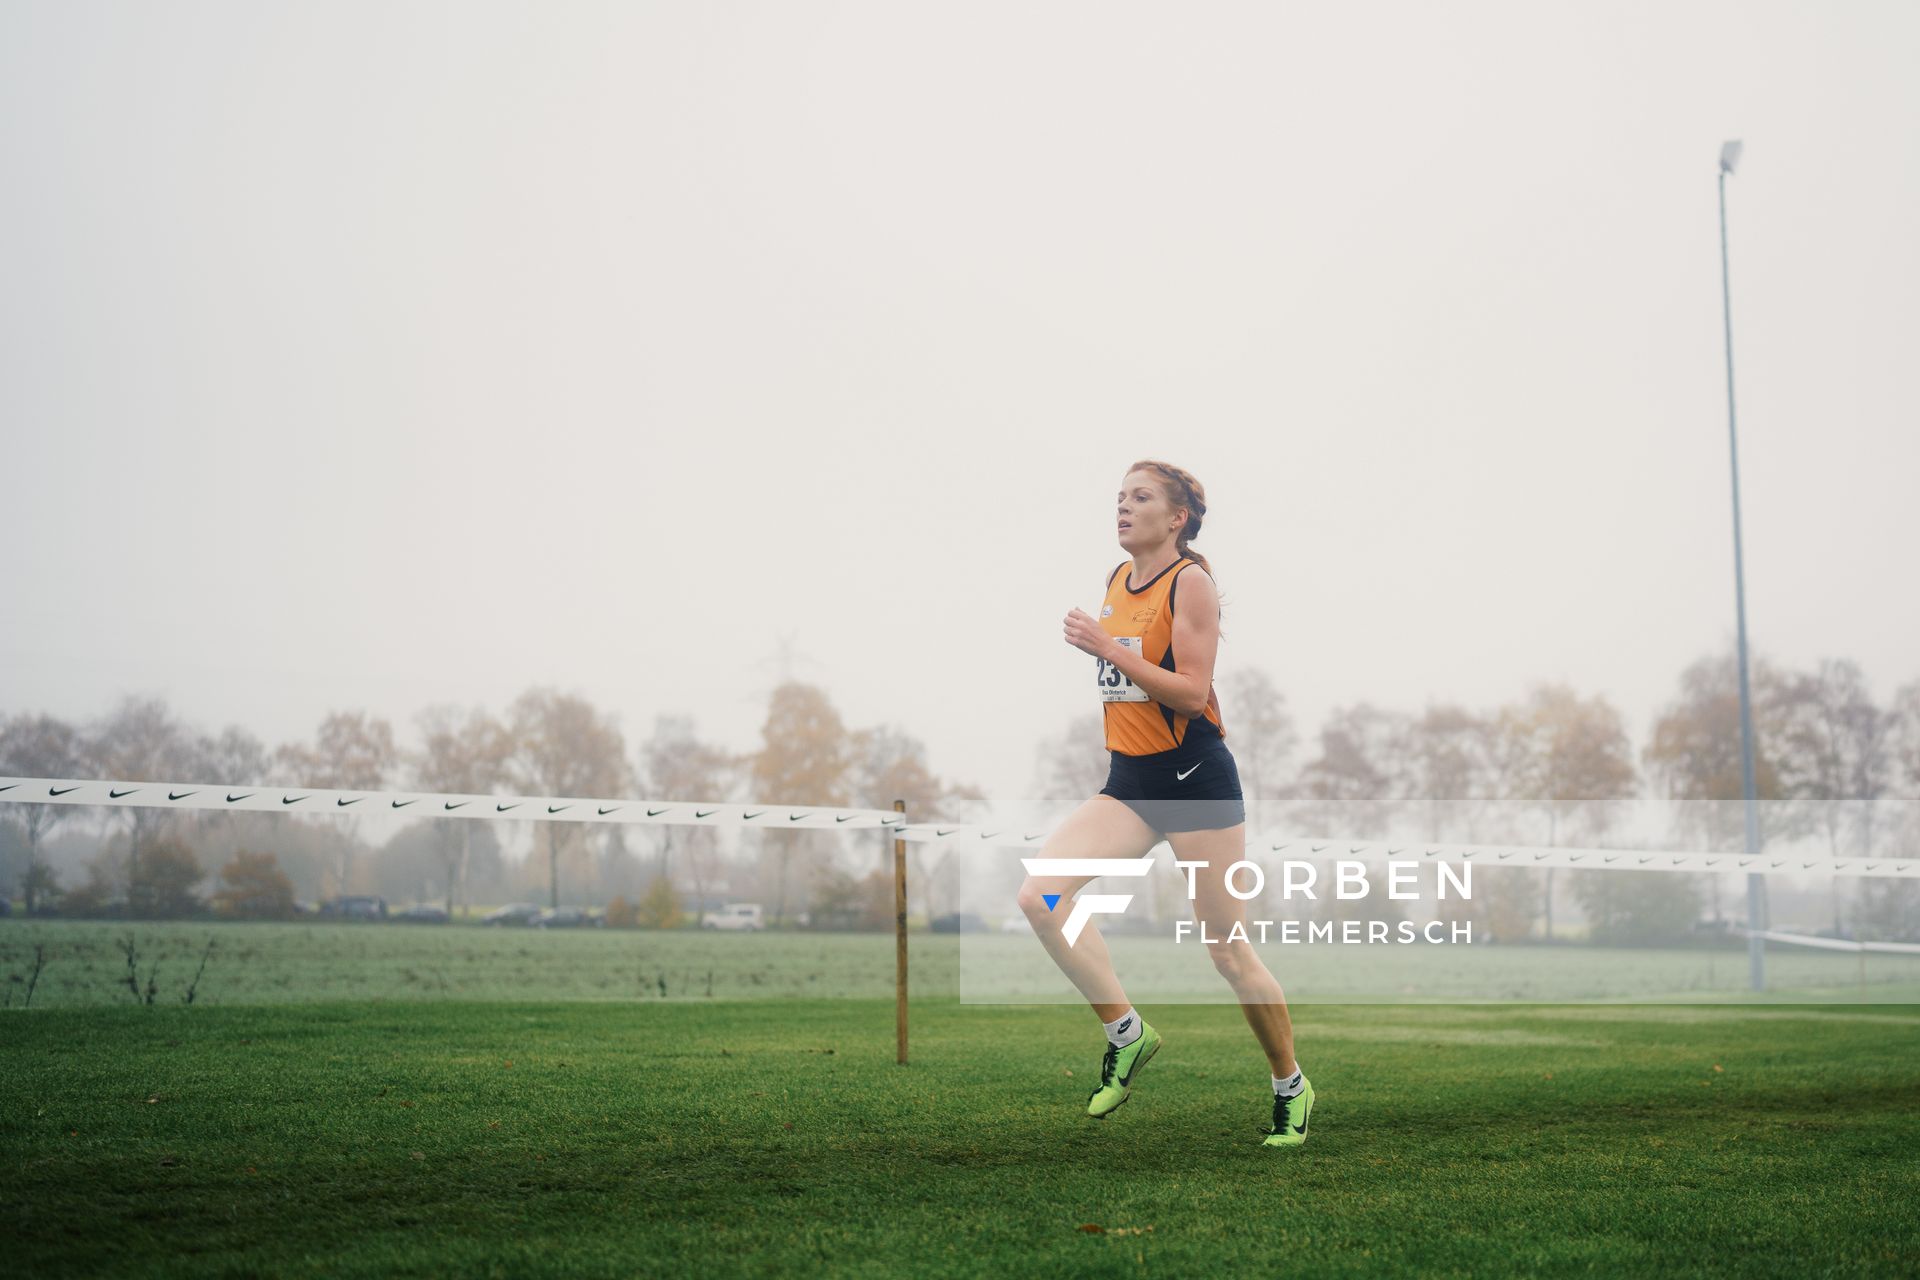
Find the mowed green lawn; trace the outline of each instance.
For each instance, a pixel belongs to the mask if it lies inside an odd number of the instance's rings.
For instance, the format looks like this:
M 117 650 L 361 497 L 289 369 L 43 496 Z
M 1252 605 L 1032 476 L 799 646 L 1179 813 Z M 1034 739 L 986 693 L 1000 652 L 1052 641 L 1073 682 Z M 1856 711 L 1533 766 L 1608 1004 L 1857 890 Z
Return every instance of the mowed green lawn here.
M 787 999 L 752 1002 L 312 1004 L 301 1006 L 71 1008 L 6 1015 L 0 1114 L 9 1274 L 584 1276 L 825 1272 L 854 1275 L 1572 1274 L 1911 1275 L 1920 1247 L 1920 1015 L 1912 1009 L 1351 1007 L 1302 1010 L 1300 1052 L 1320 1096 L 1307 1147 L 1273 1152 L 1257 1146 L 1269 1108 L 1265 1067 L 1234 1007 L 1149 1009 L 1167 1041 L 1124 1107 L 1104 1124 L 1080 1114 L 1099 1062 L 1100 1030 L 1086 1011 L 916 1001 L 911 1065 L 893 1062 L 891 1002 Z

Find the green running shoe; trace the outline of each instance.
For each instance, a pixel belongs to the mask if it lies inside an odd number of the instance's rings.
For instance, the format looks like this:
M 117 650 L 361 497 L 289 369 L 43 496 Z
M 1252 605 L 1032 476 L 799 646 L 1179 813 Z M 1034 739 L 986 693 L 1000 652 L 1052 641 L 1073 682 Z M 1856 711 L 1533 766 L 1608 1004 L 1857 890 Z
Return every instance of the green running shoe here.
M 1090 1095 L 1087 1113 L 1092 1118 L 1103 1119 L 1128 1099 L 1132 1080 L 1161 1045 L 1161 1036 L 1142 1018 L 1140 1037 L 1124 1047 L 1116 1047 L 1109 1041 L 1103 1061 L 1100 1086 Z
M 1272 1122 L 1262 1146 L 1269 1147 L 1297 1146 L 1305 1143 L 1309 1116 L 1315 1096 L 1311 1085 L 1303 1075 L 1301 1091 L 1289 1098 L 1275 1096 Z

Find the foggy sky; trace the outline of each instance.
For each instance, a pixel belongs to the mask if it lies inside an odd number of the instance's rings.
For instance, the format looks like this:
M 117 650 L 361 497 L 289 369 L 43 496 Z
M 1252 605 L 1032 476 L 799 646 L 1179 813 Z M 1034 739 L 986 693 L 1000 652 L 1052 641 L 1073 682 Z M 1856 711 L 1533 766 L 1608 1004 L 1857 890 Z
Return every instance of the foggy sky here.
M 1218 673 L 1264 665 L 1309 733 L 1330 708 L 1362 698 L 1412 711 L 1439 698 L 1488 708 L 1547 678 L 1614 699 L 1638 742 L 1688 662 L 1733 640 L 1734 599 L 1715 159 L 1726 137 L 1747 143 L 1728 193 L 1749 621 L 1756 651 L 1790 665 L 1854 657 L 1881 698 L 1920 673 L 1920 599 L 1915 593 L 1920 227 L 1920 10 L 1901 4 L 904 5 L 12 4 L 0 9 L 0 619 L 0 710 L 93 717 L 125 693 L 163 695 L 192 723 L 305 739 L 328 709 L 367 708 L 404 723 L 431 701 L 504 705 L 528 684 L 555 684 L 617 711 L 631 743 L 671 712 L 738 750 L 753 746 L 783 634 L 853 725 L 893 723 L 926 740 L 937 773 L 986 786 L 1000 816 L 1026 817 L 1037 742 L 1094 706 L 1090 659 L 1060 639 L 1067 608 L 1096 609 L 1116 548 L 1112 496 L 1132 459 L 1162 456 L 1197 473 L 1209 493 L 1203 550 L 1226 598 Z

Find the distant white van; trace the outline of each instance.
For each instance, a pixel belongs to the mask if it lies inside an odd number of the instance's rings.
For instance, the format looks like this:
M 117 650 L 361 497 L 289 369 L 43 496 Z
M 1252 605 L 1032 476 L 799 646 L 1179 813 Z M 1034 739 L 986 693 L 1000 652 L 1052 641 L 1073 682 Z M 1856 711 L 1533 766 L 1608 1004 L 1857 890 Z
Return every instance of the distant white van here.
M 756 931 L 764 928 L 764 915 L 762 905 L 757 903 L 731 903 L 718 910 L 702 913 L 700 928 L 707 929 L 746 931 Z

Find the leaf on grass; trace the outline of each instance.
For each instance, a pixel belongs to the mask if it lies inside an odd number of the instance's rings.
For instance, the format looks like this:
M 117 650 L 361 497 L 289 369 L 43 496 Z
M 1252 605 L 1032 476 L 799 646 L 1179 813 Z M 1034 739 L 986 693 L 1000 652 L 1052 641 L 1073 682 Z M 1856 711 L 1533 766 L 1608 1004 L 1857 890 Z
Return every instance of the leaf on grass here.
M 411 1158 L 417 1161 L 424 1160 L 425 1157 L 423 1152 L 419 1151 L 411 1151 Z
M 1099 1224 L 1093 1223 L 1082 1223 L 1078 1228 L 1079 1231 L 1091 1234 L 1105 1234 L 1105 1228 Z
M 410 1100 L 397 1100 L 400 1106 L 408 1108 L 413 1108 L 416 1104 Z
M 1111 1228 L 1108 1233 L 1116 1235 L 1136 1235 L 1153 1232 L 1154 1227 L 1150 1224 L 1142 1226 Z
M 1715 1063 L 1712 1068 L 1716 1073 L 1723 1073 L 1724 1069 L 1720 1064 Z
M 505 1060 L 505 1067 L 510 1069 L 514 1066 L 512 1060 Z
M 1069 1078 L 1073 1076 L 1073 1072 L 1069 1069 L 1064 1069 L 1063 1074 Z

